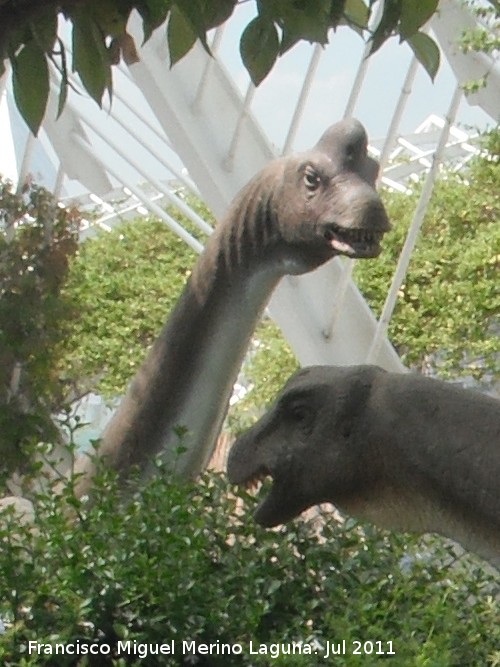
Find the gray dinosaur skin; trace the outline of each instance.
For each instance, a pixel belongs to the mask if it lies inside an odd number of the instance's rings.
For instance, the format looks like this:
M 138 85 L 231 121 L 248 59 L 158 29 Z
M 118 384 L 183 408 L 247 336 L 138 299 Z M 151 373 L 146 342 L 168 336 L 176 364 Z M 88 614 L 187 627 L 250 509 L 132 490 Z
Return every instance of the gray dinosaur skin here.
M 176 465 L 175 470 L 180 476 L 195 476 L 203 469 L 211 455 L 225 415 L 232 388 L 253 330 L 274 288 L 283 275 L 304 273 L 313 270 L 336 255 L 345 254 L 354 257 L 376 257 L 380 251 L 380 240 L 390 227 L 386 212 L 374 187 L 379 165 L 367 155 L 367 137 L 363 125 L 351 118 L 330 127 L 311 151 L 275 160 L 254 177 L 235 199 L 226 216 L 216 228 L 195 266 L 185 289 L 148 356 L 133 380 L 119 408 L 103 433 L 99 454 L 124 478 L 132 466 L 145 470 L 157 454 Z M 86 493 L 90 485 L 94 468 L 89 458 L 85 457 L 77 463 L 77 472 L 83 472 L 78 488 L 80 494 Z M 179 457 L 176 451 L 178 447 L 177 426 L 186 430 L 182 442 L 186 452 Z
M 255 519 L 268 528 L 289 521 L 313 505 L 329 502 L 345 513 L 385 528 L 423 533 L 433 532 L 448 536 L 500 568 L 500 401 L 481 393 L 420 375 L 389 373 L 376 366 L 366 365 L 349 367 L 315 366 L 300 370 L 287 382 L 273 406 L 256 424 L 238 438 L 230 451 L 227 470 L 231 483 L 250 485 L 269 474 L 274 479 L 270 491 L 257 508 Z

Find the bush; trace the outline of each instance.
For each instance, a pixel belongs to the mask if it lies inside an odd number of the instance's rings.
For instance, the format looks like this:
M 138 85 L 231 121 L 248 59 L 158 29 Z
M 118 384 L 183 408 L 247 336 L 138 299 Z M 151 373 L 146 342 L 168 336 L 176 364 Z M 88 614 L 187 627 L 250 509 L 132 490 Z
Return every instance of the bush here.
M 346 653 L 335 665 L 373 665 L 392 656 L 398 667 L 420 665 L 468 667 L 498 664 L 500 602 L 494 598 L 493 583 L 473 558 L 455 562 L 450 549 L 434 541 L 424 547 L 411 536 L 390 535 L 349 521 L 342 525 L 333 519 L 298 521 L 274 531 L 261 529 L 250 519 L 255 500 L 247 494 L 238 502 L 220 475 L 208 472 L 198 484 L 179 483 L 158 463 L 156 477 L 120 500 L 112 473 L 99 472 L 93 505 L 74 499 L 70 486 L 62 496 L 41 494 L 35 498 L 35 525 L 21 527 L 12 511 L 4 510 L 0 533 L 3 548 L 0 552 L 0 616 L 8 629 L 0 638 L 0 659 L 3 665 L 97 665 L 213 665 L 246 666 L 330 664 L 319 645 L 346 640 Z M 76 643 L 80 647 L 94 644 L 111 654 L 94 656 L 54 655 L 26 651 L 30 640 L 39 644 Z M 183 642 L 241 645 L 241 654 L 183 655 Z M 271 656 L 271 645 L 302 641 L 318 653 Z M 175 655 L 140 655 L 141 644 L 168 644 L 175 640 Z M 120 656 L 112 654 L 119 642 L 130 642 Z M 268 654 L 250 654 L 250 641 L 255 652 L 263 643 Z M 369 653 L 352 655 L 358 641 Z

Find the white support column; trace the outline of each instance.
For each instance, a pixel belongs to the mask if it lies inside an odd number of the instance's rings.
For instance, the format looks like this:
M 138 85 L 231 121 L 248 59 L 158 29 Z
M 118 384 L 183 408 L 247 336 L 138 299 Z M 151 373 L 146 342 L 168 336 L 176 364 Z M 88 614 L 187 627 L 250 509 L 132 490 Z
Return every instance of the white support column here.
M 141 137 L 141 144 L 154 156 L 156 160 L 172 173 L 181 184 L 194 194 L 199 195 L 195 183 L 173 165 L 170 161 L 165 158 L 164 152 L 167 150 L 173 150 L 168 141 L 168 137 L 157 128 L 137 107 L 130 103 L 126 96 L 121 94 L 118 89 L 114 94 L 115 99 L 119 100 L 130 114 L 131 119 L 136 118 L 154 135 L 156 144 L 153 144 L 140 133 Z M 132 136 L 138 135 L 137 126 L 133 127 L 131 125 L 132 120 L 128 122 L 123 119 L 123 114 L 118 111 L 114 105 L 112 112 L 114 118 L 118 124 Z M 128 79 L 132 81 L 129 72 Z
M 318 44 L 314 47 L 306 74 L 295 109 L 282 151 L 282 155 L 287 155 L 292 149 L 300 122 L 301 122 L 304 110 L 311 88 L 314 78 L 323 50 L 322 46 Z
M 365 78 L 368 70 L 369 62 L 369 56 L 371 45 L 368 41 L 364 50 L 358 69 L 344 112 L 344 117 L 347 118 L 353 115 L 355 106 Z M 375 29 L 382 15 L 385 0 L 379 0 L 377 5 L 370 18 L 369 25 L 370 29 Z
M 402 116 L 411 93 L 414 80 L 419 64 L 417 59 L 414 55 L 411 60 L 401 91 L 384 143 L 379 160 L 380 168 L 379 176 L 381 176 L 389 158 L 390 153 L 394 145 L 398 132 Z
M 166 186 L 151 175 L 138 161 L 133 159 L 130 152 L 122 148 L 117 141 L 113 140 L 111 136 L 107 136 L 84 112 L 81 115 L 81 120 L 119 156 L 130 164 L 137 172 L 159 192 L 183 213 L 204 233 L 210 235 L 213 231 L 211 226 L 191 209 L 177 196 L 169 190 Z
M 480 106 L 496 123 L 500 122 L 500 58 L 494 53 L 475 52 L 465 53 L 461 47 L 460 40 L 464 32 L 478 27 L 478 21 L 472 14 L 467 5 L 459 0 L 441 0 L 439 4 L 439 11 L 432 17 L 430 25 L 460 85 L 472 81 L 477 81 L 486 76 L 485 85 L 473 94 L 467 96 L 468 103 Z
M 239 143 L 242 138 L 242 131 L 244 122 L 246 121 L 249 115 L 255 92 L 255 87 L 251 81 L 248 85 L 241 109 L 232 136 L 230 145 L 226 156 L 224 160 L 224 166 L 228 171 L 232 171 L 236 153 Z
M 206 61 L 196 92 L 192 107 L 193 112 L 196 113 L 200 110 L 202 98 L 205 92 L 207 84 L 210 80 L 210 71 L 215 61 L 212 57 L 206 60 Z M 216 56 L 218 52 L 224 30 L 224 26 L 221 26 L 216 29 L 210 48 L 212 55 Z
M 26 140 L 25 147 L 21 164 L 19 171 L 18 181 L 17 186 L 17 191 L 20 192 L 23 188 L 25 184 L 28 177 L 30 167 L 34 149 L 37 140 L 35 136 L 30 132 L 29 132 Z

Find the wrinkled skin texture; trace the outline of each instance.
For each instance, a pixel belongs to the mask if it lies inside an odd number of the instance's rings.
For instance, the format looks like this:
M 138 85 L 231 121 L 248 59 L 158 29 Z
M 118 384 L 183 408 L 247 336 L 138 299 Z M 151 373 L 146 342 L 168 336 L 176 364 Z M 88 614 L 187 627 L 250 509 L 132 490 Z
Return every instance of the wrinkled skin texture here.
M 377 163 L 367 156 L 367 138 L 363 127 L 354 119 L 332 126 L 310 152 L 273 161 L 256 175 L 234 200 L 224 220 L 218 225 L 197 262 L 185 289 L 159 337 L 130 386 L 118 410 L 103 434 L 100 455 L 124 477 L 131 465 L 145 469 L 157 454 L 174 463 L 179 475 L 193 476 L 203 470 L 212 452 L 226 412 L 231 391 L 253 330 L 277 282 L 284 274 L 299 274 L 311 271 L 338 254 L 363 258 L 376 257 L 380 251 L 380 242 L 389 225 L 386 213 L 374 186 L 378 168 Z M 92 475 L 92 463 L 85 459 L 78 471 L 90 473 L 82 478 L 78 492 L 85 493 Z M 177 426 L 185 429 L 182 445 L 186 451 L 179 457 L 176 453 L 179 443 L 176 433 Z
M 266 415 L 237 439 L 229 455 L 228 473 L 231 483 L 249 485 L 269 475 L 274 479 L 270 491 L 257 508 L 256 521 L 269 528 L 288 521 L 315 504 L 329 502 L 348 514 L 390 529 L 438 533 L 451 538 L 500 567 L 500 401 L 475 391 L 418 375 L 388 373 L 377 367 L 368 365 L 347 367 L 318 366 L 302 369 L 289 380 Z

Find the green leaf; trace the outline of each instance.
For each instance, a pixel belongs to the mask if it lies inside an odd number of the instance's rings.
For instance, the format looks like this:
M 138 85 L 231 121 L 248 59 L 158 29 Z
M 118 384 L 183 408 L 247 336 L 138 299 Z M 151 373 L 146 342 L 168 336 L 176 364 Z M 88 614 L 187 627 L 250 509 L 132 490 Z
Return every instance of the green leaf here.
M 267 596 L 270 597 L 278 590 L 282 587 L 283 583 L 280 579 L 275 579 L 270 581 L 267 591 Z
M 205 31 L 218 26 L 226 21 L 232 14 L 236 4 L 236 0 L 218 0 L 217 2 L 213 2 L 213 0 L 203 0 L 203 20 Z
M 66 77 L 62 77 L 60 87 L 58 102 L 58 106 L 56 119 L 58 119 L 61 115 L 67 100 L 68 90 L 68 81 Z
M 171 67 L 176 64 L 179 60 L 187 54 L 196 42 L 198 36 L 192 24 L 182 12 L 174 5 L 170 13 L 167 31 L 169 52 L 170 56 L 170 63 Z
M 240 51 L 243 63 L 249 74 L 254 85 L 258 86 L 271 70 L 279 53 L 280 47 L 278 34 L 274 23 L 265 20 L 260 16 L 255 18 L 247 25 L 242 34 L 240 41 Z
M 17 107 L 32 133 L 36 136 L 45 112 L 49 91 L 49 77 L 48 66 L 45 54 L 36 42 L 32 41 L 23 47 L 19 54 L 12 60 L 13 72 L 13 92 Z
M 328 31 L 331 26 L 331 14 L 330 16 L 331 3 L 323 0 L 315 0 L 314 2 L 304 3 L 298 5 L 286 6 L 282 6 L 279 17 L 275 17 L 279 26 L 282 28 L 283 32 L 281 43 L 280 54 L 284 53 L 300 40 L 306 40 L 312 43 L 318 43 L 324 46 L 328 41 Z M 262 15 L 268 17 L 265 11 Z
M 73 21 L 73 71 L 77 72 L 85 88 L 98 105 L 102 106 L 102 98 L 106 88 L 111 89 L 111 64 L 102 33 L 96 23 L 82 10 L 72 13 Z
M 150 38 L 154 30 L 164 23 L 166 20 L 172 4 L 171 0 L 142 0 L 136 7 L 141 16 L 143 21 L 144 43 Z
M 347 23 L 352 29 L 361 34 L 367 27 L 370 14 L 370 11 L 367 5 L 361 0 L 347 0 L 344 10 L 344 18 L 343 22 Z
M 54 12 L 53 14 L 49 13 L 44 13 L 39 16 L 36 21 L 31 21 L 29 25 L 32 35 L 39 46 L 43 51 L 48 52 L 52 50 L 57 36 L 57 14 Z
M 416 33 L 432 16 L 436 12 L 439 0 L 420 0 L 417 2 L 414 0 L 403 0 L 402 5 L 400 21 L 400 34 L 402 40 L 406 39 Z
M 67 62 L 65 49 L 64 44 L 61 39 L 58 39 L 61 62 L 61 80 L 58 104 L 57 119 L 59 118 L 63 110 L 66 103 L 68 91 L 69 84 L 68 83 Z
M 330 5 L 328 10 L 329 18 L 330 25 L 334 28 L 341 24 L 345 9 L 346 0 L 333 0 L 328 4 Z
M 425 68 L 433 81 L 439 68 L 440 62 L 440 53 L 439 48 L 434 40 L 423 32 L 418 32 L 410 37 L 407 41 L 419 61 Z
M 129 2 L 116 2 L 116 0 L 87 0 L 86 5 L 86 12 L 99 28 L 103 35 L 109 37 L 118 37 L 124 34 L 131 9 Z
M 203 0 L 176 0 L 174 7 L 176 6 L 179 12 L 183 14 L 186 21 L 190 24 L 192 29 L 201 42 L 206 51 L 210 53 L 206 38 L 207 26 L 205 22 L 205 16 Z
M 385 0 L 383 12 L 382 16 L 371 38 L 370 55 L 376 52 L 389 37 L 393 35 L 400 19 L 402 6 L 402 0 Z

